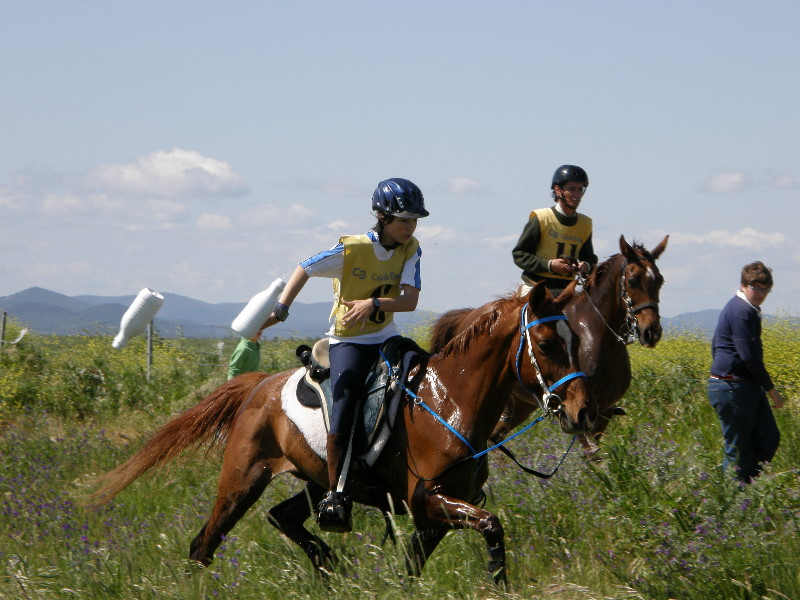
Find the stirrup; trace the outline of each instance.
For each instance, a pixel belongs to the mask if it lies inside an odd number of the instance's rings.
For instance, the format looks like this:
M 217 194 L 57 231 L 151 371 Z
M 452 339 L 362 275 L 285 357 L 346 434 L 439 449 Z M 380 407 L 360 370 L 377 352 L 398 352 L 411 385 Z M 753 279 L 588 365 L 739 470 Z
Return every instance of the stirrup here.
M 323 531 L 343 533 L 352 531 L 352 518 L 351 514 L 352 506 L 352 501 L 344 494 L 340 492 L 333 492 L 329 491 L 320 502 L 317 508 L 317 524 Z

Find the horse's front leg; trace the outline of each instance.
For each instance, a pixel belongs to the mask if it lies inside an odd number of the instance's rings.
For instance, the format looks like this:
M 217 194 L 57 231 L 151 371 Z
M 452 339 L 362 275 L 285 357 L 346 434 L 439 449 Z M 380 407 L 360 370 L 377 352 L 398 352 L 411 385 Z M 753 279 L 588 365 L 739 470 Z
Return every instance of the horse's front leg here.
M 431 521 L 435 521 L 454 529 L 463 529 L 470 528 L 480 532 L 486 542 L 489 558 L 488 567 L 490 576 L 496 584 L 506 585 L 507 581 L 504 530 L 498 517 L 489 511 L 477 507 L 462 500 L 432 491 L 426 495 L 425 502 L 426 518 Z M 420 569 L 426 557 L 421 557 Z M 444 535 L 445 529 L 439 530 Z
M 312 515 L 313 507 L 318 504 L 326 490 L 314 482 L 309 482 L 303 491 L 273 507 L 269 511 L 269 522 L 300 547 L 310 559 L 317 573 L 325 577 L 334 567 L 337 562 L 328 545 L 317 536 L 308 531 L 304 526 L 305 521 Z
M 411 545 L 413 557 L 406 559 L 406 567 L 409 574 L 415 576 L 419 576 L 427 560 L 447 532 L 449 528 L 445 527 L 441 527 L 437 529 L 417 529 L 412 536 Z

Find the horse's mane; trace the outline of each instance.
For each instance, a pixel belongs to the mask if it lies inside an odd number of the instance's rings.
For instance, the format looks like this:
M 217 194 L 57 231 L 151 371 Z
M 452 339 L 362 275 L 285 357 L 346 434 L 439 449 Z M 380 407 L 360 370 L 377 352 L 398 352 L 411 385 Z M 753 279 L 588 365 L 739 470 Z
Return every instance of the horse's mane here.
M 463 353 L 474 340 L 490 333 L 501 317 L 511 311 L 520 306 L 523 300 L 517 291 L 508 296 L 497 299 L 477 309 L 458 309 L 446 312 L 434 325 L 431 335 L 431 352 L 440 354 L 441 358 L 449 355 Z M 461 321 L 478 310 L 482 311 L 469 326 L 462 330 Z
M 611 256 L 597 266 L 592 272 L 587 279 L 586 288 L 590 290 L 597 286 L 601 281 L 612 265 L 623 256 L 620 252 Z M 646 261 L 653 263 L 655 260 L 650 252 L 643 244 L 635 240 L 630 245 L 637 256 Z

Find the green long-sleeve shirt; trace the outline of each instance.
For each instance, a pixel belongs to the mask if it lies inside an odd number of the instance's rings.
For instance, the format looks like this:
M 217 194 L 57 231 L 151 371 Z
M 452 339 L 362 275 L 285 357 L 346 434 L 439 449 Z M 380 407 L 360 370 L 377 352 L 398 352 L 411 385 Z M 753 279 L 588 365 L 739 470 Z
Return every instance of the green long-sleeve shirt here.
M 522 269 L 522 279 L 528 284 L 542 279 L 548 282 L 548 287 L 563 288 L 565 284 L 563 280 L 555 280 L 551 278 L 537 276 L 536 273 L 548 272 L 548 261 L 559 257 L 541 257 L 536 254 L 541 238 L 541 229 L 539 219 L 532 212 L 531 217 L 524 227 L 521 235 L 512 253 L 515 264 Z M 598 258 L 594 252 L 591 234 L 586 241 L 579 249 L 577 259 L 587 263 L 593 267 L 597 264 Z M 566 216 L 556 210 L 551 208 L 559 224 L 565 228 L 573 226 L 579 221 L 577 215 L 570 217 Z
M 260 344 L 245 338 L 239 338 L 241 339 L 231 355 L 228 367 L 228 380 L 240 374 L 258 370 L 260 363 Z

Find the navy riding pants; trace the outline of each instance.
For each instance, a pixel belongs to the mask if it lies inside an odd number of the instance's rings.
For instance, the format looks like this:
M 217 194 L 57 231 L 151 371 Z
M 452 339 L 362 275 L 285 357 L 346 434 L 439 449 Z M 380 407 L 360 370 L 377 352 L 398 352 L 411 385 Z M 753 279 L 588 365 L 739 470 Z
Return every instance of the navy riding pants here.
M 333 403 L 330 421 L 330 434 L 350 434 L 358 400 L 365 393 L 366 381 L 370 371 L 379 356 L 380 344 L 358 344 L 345 342 L 329 345 L 330 379 Z

